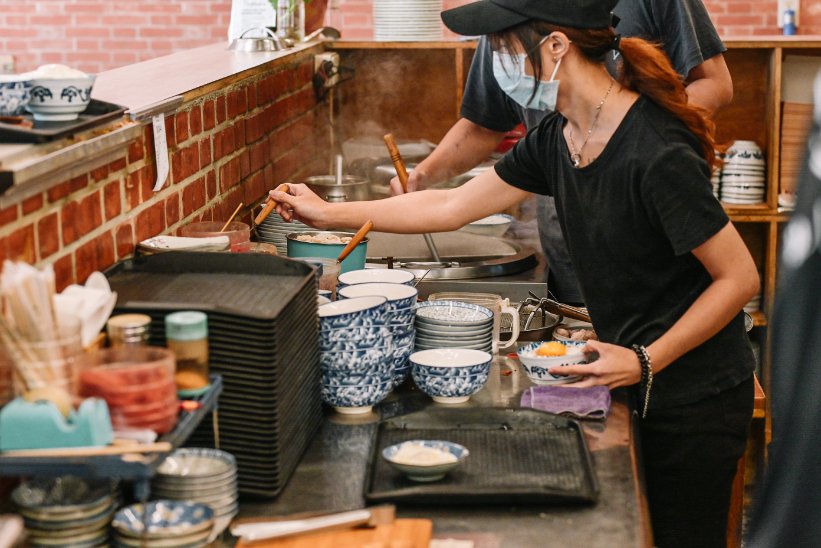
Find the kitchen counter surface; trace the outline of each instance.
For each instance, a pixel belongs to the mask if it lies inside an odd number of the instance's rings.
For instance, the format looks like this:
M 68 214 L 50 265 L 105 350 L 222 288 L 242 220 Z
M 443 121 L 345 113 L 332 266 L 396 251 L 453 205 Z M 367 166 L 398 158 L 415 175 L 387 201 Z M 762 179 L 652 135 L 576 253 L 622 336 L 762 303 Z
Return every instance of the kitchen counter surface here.
M 584 421 L 584 431 L 591 451 L 600 489 L 599 501 L 593 506 L 554 506 L 399 507 L 397 513 L 399 517 L 433 519 L 435 539 L 455 538 L 473 541 L 475 548 L 544 546 L 615 546 L 626 547 L 650 545 L 649 521 L 638 469 L 633 425 L 625 394 L 616 391 L 608 418 L 604 422 Z M 411 381 L 376 407 L 376 412 L 363 416 L 347 416 L 329 413 L 283 493 L 274 501 L 246 501 L 241 507 L 239 518 L 278 516 L 300 512 L 341 511 L 365 507 L 363 495 L 368 457 L 379 416 L 386 418 L 419 410 L 435 403 L 413 386 Z M 492 367 L 488 384 L 465 405 L 475 407 L 516 407 L 522 391 L 532 386 L 517 361 L 497 356 Z

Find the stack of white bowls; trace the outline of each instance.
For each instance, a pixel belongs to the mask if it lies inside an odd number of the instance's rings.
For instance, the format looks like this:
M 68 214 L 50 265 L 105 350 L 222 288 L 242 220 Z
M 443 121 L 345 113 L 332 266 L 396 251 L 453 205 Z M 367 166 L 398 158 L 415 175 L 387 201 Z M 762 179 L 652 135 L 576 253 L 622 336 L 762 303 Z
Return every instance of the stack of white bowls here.
M 722 167 L 717 167 L 713 170 L 711 178 L 711 182 L 713 193 L 717 198 L 721 197 L 720 196 L 720 188 L 722 171 Z M 724 155 L 716 150 L 715 155 L 718 160 L 723 160 Z
M 760 292 L 752 298 L 743 308 L 744 311 L 749 313 L 754 312 L 760 310 L 761 307 L 762 293 Z
M 379 41 L 433 41 L 442 39 L 442 26 L 440 15 L 442 8 L 442 0 L 374 0 L 373 8 L 374 28 L 374 38 Z
M 721 191 L 720 196 L 722 201 L 733 204 L 757 204 L 765 201 L 766 189 L 766 168 L 764 154 L 755 142 L 742 140 L 734 142 L 727 151 L 725 161 L 721 175 Z
M 214 511 L 215 530 L 217 534 L 224 530 L 238 511 L 237 471 L 235 458 L 230 453 L 216 449 L 202 448 L 184 448 L 175 451 L 165 459 L 158 468 L 152 484 L 152 498 L 194 502 L 207 504 Z
M 417 307 L 415 324 L 416 330 L 416 351 L 441 348 L 462 348 L 479 350 L 492 353 L 494 312 L 485 307 L 467 302 L 438 300 L 420 303 Z
M 369 413 L 374 405 L 384 399 L 390 392 L 394 385 L 393 347 L 388 321 L 389 312 L 386 298 L 381 296 L 362 296 L 335 301 L 319 306 L 320 333 L 321 398 L 339 413 L 350 414 Z
M 287 256 L 287 243 L 286 236 L 291 233 L 309 231 L 314 229 L 298 221 L 287 222 L 280 216 L 276 212 L 272 212 L 256 229 L 260 242 L 270 243 L 276 246 L 279 255 Z
M 407 378 L 410 371 L 410 363 L 407 359 L 414 350 L 415 334 L 415 308 L 418 292 L 415 287 L 403 284 L 385 283 L 366 283 L 343 287 L 338 293 L 339 300 L 367 296 L 381 296 L 387 298 L 388 316 L 387 325 L 392 338 L 393 350 L 391 357 L 394 368 L 394 386 L 398 386 Z

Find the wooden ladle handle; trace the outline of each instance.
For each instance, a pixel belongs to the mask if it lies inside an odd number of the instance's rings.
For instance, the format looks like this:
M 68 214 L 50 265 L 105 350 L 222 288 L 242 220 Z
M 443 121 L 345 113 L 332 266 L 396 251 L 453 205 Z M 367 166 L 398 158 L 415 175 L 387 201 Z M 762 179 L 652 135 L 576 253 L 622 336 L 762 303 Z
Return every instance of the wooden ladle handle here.
M 390 156 L 397 173 L 404 192 L 407 192 L 408 178 L 408 173 L 406 169 L 397 145 L 396 144 L 394 137 L 390 132 L 383 137 L 387 147 Z
M 256 226 L 260 225 L 270 214 L 277 206 L 277 202 L 274 200 L 269 198 L 269 200 L 266 204 L 262 211 L 261 211 L 254 220 L 255 227 Z M 283 183 L 276 189 L 286 193 L 290 190 L 287 184 Z
M 369 219 L 356 233 L 337 258 L 337 263 L 341 263 L 356 247 L 365 237 L 373 227 L 373 222 Z

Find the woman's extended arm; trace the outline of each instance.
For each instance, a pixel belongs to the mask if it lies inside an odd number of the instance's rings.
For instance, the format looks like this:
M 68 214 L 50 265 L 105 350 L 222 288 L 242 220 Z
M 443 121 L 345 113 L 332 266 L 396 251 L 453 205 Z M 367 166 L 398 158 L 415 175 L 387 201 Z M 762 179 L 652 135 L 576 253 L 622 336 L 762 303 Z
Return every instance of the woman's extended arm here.
M 360 228 L 368 219 L 373 221 L 375 230 L 398 233 L 418 233 L 451 231 L 459 228 L 472 221 L 501 211 L 525 199 L 530 194 L 504 182 L 493 169 L 488 169 L 479 176 L 459 187 L 448 190 L 429 190 L 410 193 L 381 200 L 356 202 L 326 203 L 303 185 L 289 185 L 291 194 L 271 190 L 268 196 L 278 202 L 277 211 L 286 220 L 297 219 L 311 226 L 323 229 L 333 227 Z
M 658 373 L 678 358 L 706 341 L 727 325 L 759 289 L 759 276 L 752 258 L 739 234 L 730 222 L 725 227 L 692 252 L 708 271 L 713 281 L 669 330 L 647 347 L 653 366 L 654 373 Z M 599 352 L 599 359 L 593 363 L 552 368 L 551 372 L 565 375 L 583 375 L 588 378 L 570 386 L 607 385 L 612 388 L 638 383 L 640 379 L 640 368 L 636 354 L 630 349 L 616 345 L 589 340 L 585 351 Z

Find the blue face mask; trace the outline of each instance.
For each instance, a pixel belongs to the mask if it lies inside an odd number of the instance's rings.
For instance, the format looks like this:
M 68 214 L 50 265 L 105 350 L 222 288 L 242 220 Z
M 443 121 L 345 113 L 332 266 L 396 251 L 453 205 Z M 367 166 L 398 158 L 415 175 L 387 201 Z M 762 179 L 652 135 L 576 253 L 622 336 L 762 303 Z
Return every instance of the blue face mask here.
M 513 55 L 508 53 L 502 53 L 493 51 L 493 72 L 497 82 L 502 90 L 514 101 L 525 108 L 549 112 L 555 111 L 558 91 L 559 81 L 554 79 L 562 59 L 557 62 L 548 82 L 536 81 L 535 77 L 525 74 L 524 70 L 526 54 Z

